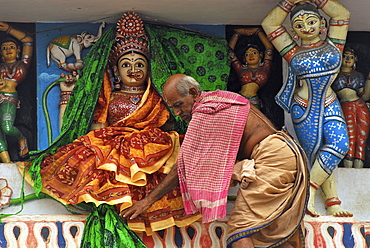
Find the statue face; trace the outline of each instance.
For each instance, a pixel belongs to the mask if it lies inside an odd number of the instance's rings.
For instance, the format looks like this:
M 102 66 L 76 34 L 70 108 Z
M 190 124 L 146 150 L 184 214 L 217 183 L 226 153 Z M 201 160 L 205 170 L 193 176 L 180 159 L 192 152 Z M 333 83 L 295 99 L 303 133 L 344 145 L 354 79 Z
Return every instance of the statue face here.
M 142 55 L 135 53 L 131 53 L 121 56 L 117 63 L 117 67 L 122 83 L 126 86 L 132 87 L 136 87 L 141 86 L 145 84 L 148 76 L 148 62 L 146 58 Z
M 318 37 L 320 33 L 321 21 L 319 17 L 313 14 L 305 14 L 299 15 L 292 20 L 292 28 L 295 33 L 303 40 L 310 40 L 314 39 Z
M 356 61 L 355 55 L 351 52 L 349 51 L 345 51 L 343 55 L 342 66 L 344 68 L 352 68 L 354 65 Z
M 3 57 L 5 62 L 13 62 L 16 60 L 17 56 L 17 45 L 13 42 L 3 42 L 5 43 L 1 44 L 1 48 L 0 46 L 2 57 Z
M 248 66 L 249 65 L 258 65 L 260 61 L 261 58 L 260 53 L 257 49 L 250 47 L 245 53 L 245 60 Z

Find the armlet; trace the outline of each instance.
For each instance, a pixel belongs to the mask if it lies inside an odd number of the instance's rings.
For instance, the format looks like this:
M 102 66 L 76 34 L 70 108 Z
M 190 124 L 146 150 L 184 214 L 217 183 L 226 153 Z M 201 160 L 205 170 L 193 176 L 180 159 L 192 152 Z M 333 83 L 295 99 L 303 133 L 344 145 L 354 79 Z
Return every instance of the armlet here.
M 296 4 L 294 4 L 287 0 L 281 0 L 277 5 L 284 11 L 287 13 L 289 13 L 295 5 Z
M 340 26 L 349 25 L 350 23 L 350 19 L 340 20 L 335 20 L 331 19 L 329 23 L 331 27 L 332 26 Z
M 280 27 L 267 35 L 267 38 L 271 41 L 272 41 L 284 33 L 286 33 L 286 28 L 283 26 Z
M 295 54 L 299 48 L 299 47 L 296 42 L 293 41 L 293 42 L 280 51 L 280 55 L 287 61 L 291 61 L 290 60 L 293 54 Z
M 342 52 L 344 51 L 344 47 L 346 43 L 346 40 L 333 38 L 329 37 L 327 38 L 331 41 L 332 41 L 333 44 Z

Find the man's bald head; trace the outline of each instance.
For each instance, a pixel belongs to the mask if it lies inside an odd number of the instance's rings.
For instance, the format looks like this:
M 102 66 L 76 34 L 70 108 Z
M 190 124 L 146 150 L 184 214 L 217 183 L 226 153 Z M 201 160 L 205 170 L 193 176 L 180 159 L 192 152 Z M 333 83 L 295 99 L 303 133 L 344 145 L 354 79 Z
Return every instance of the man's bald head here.
M 175 74 L 171 76 L 170 76 L 166 82 L 163 87 L 163 94 L 165 94 L 166 89 L 176 89 L 177 93 L 183 96 L 188 96 L 189 94 L 189 89 L 193 87 L 196 91 L 201 92 L 200 86 L 198 82 L 192 77 L 184 74 Z
M 200 87 L 198 82 L 193 78 L 189 76 L 182 74 L 176 74 L 171 76 L 170 76 L 166 82 L 163 87 L 163 98 L 171 108 L 173 108 L 175 115 L 179 116 L 185 121 L 189 122 L 191 118 L 191 112 L 193 104 L 197 100 L 201 93 Z
M 174 90 L 177 92 L 179 91 L 177 90 L 179 82 L 187 75 L 183 74 L 175 74 L 171 76 L 170 76 L 165 83 L 163 87 L 163 94 L 165 95 L 166 92 Z

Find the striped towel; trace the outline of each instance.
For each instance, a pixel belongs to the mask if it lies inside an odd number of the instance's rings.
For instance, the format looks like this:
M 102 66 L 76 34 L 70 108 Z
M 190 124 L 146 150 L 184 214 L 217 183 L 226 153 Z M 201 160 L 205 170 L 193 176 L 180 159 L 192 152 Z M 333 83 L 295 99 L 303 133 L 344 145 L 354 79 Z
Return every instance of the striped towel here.
M 192 111 L 192 119 L 188 127 L 180 152 L 178 160 L 178 171 L 180 186 L 186 213 L 191 214 L 198 212 L 202 213 L 203 223 L 210 222 L 226 216 L 226 205 L 229 185 L 240 143 L 250 108 L 249 101 L 238 94 L 226 91 L 217 90 L 210 92 L 203 92 L 199 98 L 194 104 Z

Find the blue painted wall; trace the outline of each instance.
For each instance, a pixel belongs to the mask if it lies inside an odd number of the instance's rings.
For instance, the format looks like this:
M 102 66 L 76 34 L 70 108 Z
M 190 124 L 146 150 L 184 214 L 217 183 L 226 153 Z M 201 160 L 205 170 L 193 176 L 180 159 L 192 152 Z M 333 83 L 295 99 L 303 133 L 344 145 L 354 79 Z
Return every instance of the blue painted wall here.
M 55 61 L 51 60 L 49 69 L 47 67 L 46 48 L 51 40 L 63 35 L 77 35 L 84 31 L 87 31 L 95 35 L 97 34 L 100 23 L 85 23 L 81 24 L 69 23 L 60 24 L 42 23 L 38 23 L 36 26 L 36 47 L 37 69 L 37 100 L 38 144 L 38 149 L 44 149 L 48 147 L 48 132 L 43 103 L 43 94 L 49 85 L 51 84 L 59 78 L 61 73 L 68 73 L 61 69 L 60 69 Z M 52 130 L 52 141 L 59 136 L 59 110 L 58 105 L 60 98 L 59 96 L 60 90 L 58 85 L 51 89 L 47 96 L 46 101 L 47 113 L 49 113 Z M 90 48 L 82 50 L 82 59 L 85 56 Z M 73 56 L 67 59 L 67 62 L 75 62 L 75 57 Z

